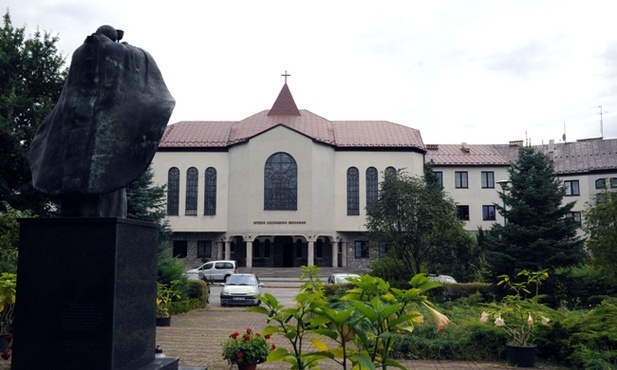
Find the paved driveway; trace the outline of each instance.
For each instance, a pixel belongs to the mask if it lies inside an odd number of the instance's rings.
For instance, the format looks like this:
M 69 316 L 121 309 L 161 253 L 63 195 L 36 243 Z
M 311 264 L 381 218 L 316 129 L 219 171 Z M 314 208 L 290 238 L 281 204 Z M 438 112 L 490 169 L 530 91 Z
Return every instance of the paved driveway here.
M 236 368 L 228 365 L 221 357 L 222 343 L 233 331 L 242 331 L 249 327 L 259 332 L 266 326 L 265 316 L 259 314 L 248 312 L 242 307 L 228 307 L 222 308 L 211 305 L 207 308 L 172 317 L 171 327 L 157 327 L 157 344 L 161 345 L 167 356 L 180 358 L 180 366 L 207 366 L 209 370 L 227 370 Z M 415 361 L 401 361 L 409 369 L 430 370 L 495 369 L 512 369 L 506 363 L 496 363 L 461 361 Z M 265 363 L 258 366 L 258 370 L 271 369 L 289 369 L 284 363 Z M 332 362 L 323 361 L 321 369 L 326 370 L 343 369 Z M 565 369 L 561 367 L 543 365 L 542 368 L 548 370 Z M 274 343 L 280 346 L 283 342 L 273 336 Z

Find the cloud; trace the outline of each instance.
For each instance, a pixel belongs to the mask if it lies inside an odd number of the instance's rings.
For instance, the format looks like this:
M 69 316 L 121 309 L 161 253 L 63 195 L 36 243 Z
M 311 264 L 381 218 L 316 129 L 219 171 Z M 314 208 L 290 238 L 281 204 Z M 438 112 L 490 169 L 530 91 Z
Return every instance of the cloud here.
M 486 68 L 493 71 L 503 72 L 516 77 L 526 79 L 532 77 L 534 74 L 548 70 L 555 65 L 554 60 L 554 53 L 549 45 L 538 40 L 533 40 L 504 53 L 495 53 L 488 57 Z

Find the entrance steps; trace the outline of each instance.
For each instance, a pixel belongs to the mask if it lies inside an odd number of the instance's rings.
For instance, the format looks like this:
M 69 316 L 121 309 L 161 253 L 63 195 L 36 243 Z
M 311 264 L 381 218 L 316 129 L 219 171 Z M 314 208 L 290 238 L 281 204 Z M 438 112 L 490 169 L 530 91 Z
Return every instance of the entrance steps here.
M 299 281 L 302 274 L 302 269 L 299 267 L 254 267 L 250 268 L 244 267 L 238 267 L 238 273 L 250 273 L 254 274 L 262 280 Z M 359 274 L 366 273 L 369 271 L 362 271 L 357 269 L 340 267 L 342 268 L 324 267 L 319 267 L 318 277 L 325 281 L 333 273 L 357 273 Z

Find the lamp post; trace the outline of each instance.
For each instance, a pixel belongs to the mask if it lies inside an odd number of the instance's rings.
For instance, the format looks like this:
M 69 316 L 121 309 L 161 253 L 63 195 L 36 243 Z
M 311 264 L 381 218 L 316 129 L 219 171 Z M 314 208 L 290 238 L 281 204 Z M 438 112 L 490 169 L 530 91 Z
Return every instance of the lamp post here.
M 506 211 L 507 211 L 505 199 L 505 192 L 510 182 L 509 180 L 500 180 L 496 183 L 499 184 L 502 190 L 503 207 L 504 211 L 504 226 L 508 225 L 507 224 L 507 222 Z

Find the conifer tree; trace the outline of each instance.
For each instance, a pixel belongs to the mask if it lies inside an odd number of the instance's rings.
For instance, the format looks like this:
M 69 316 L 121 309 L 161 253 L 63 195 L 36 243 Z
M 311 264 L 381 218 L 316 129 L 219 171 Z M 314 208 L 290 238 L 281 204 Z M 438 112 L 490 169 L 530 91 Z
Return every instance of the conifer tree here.
M 582 240 L 576 236 L 577 224 L 569 215 L 575 202 L 563 204 L 565 188 L 562 182 L 554 176 L 554 171 L 551 161 L 545 154 L 536 151 L 531 147 L 520 147 L 518 161 L 509 169 L 510 180 L 505 191 L 499 194 L 504 206 L 496 205 L 499 212 L 505 219 L 505 225 L 494 224 L 483 240 L 487 260 L 492 270 L 491 278 L 504 274 L 513 275 L 523 269 L 534 271 L 545 269 L 553 272 L 556 268 L 572 266 L 581 263 L 586 256 Z

